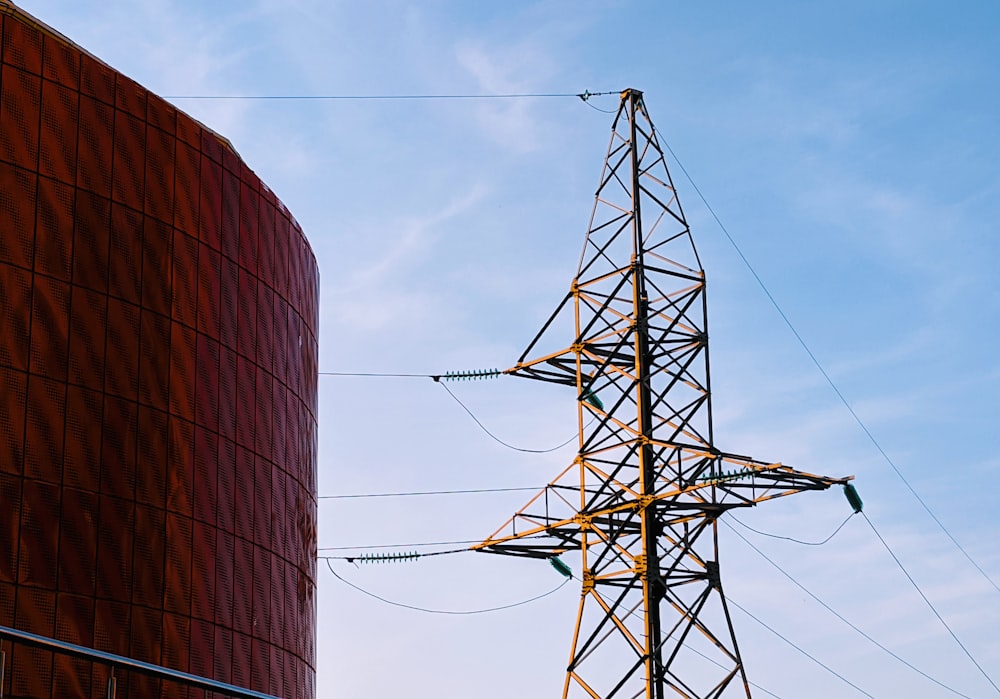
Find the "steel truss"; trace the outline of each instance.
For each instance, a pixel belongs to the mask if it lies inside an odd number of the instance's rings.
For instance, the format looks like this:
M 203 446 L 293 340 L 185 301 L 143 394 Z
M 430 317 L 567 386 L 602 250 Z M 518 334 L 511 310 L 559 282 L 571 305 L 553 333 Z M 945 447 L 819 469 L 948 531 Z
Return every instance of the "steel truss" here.
M 508 374 L 573 386 L 578 397 L 579 451 L 575 461 L 476 549 L 507 555 L 548 558 L 567 551 L 581 552 L 582 592 L 562 697 L 665 699 L 665 695 L 698 698 L 722 697 L 728 687 L 749 698 L 750 691 L 719 576 L 717 520 L 728 510 L 807 490 L 821 490 L 850 480 L 824 477 L 722 451 L 713 446 L 705 276 L 655 132 L 639 91 L 629 89 L 622 94 L 578 272 L 566 297 Z

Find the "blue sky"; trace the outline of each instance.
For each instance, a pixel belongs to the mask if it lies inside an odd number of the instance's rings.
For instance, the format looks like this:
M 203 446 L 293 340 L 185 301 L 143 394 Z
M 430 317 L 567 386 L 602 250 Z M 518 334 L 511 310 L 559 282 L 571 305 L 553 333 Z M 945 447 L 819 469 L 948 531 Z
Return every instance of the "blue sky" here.
M 303 0 L 232 2 L 22 0 L 22 6 L 160 95 L 550 93 L 642 89 L 653 120 L 794 325 L 893 461 L 993 580 L 1000 582 L 1000 494 L 992 481 L 1000 467 L 1000 291 L 998 95 L 1000 6 L 993 3 L 867 2 L 346 2 Z M 328 371 L 432 372 L 511 365 L 565 291 L 576 268 L 612 116 L 568 98 L 505 101 L 174 101 L 226 137 L 296 215 L 317 253 L 322 276 L 321 366 Z M 721 448 L 832 475 L 854 474 L 872 520 L 971 652 L 1000 681 L 1000 595 L 956 551 L 877 452 L 781 320 L 683 174 L 672 169 L 708 275 L 716 434 Z M 573 584 L 528 607 L 477 616 L 434 616 L 388 606 L 360 595 L 320 569 L 318 694 L 343 697 L 556 696 L 561 686 L 578 593 Z M 459 488 L 542 486 L 572 458 L 572 448 L 541 456 L 510 452 L 486 437 L 439 386 L 427 380 L 321 378 L 321 495 Z M 972 698 L 994 692 L 934 618 L 861 518 L 854 518 L 829 545 L 808 548 L 743 532 L 786 571 L 863 630 L 924 671 Z M 954 696 L 891 659 L 814 602 L 723 527 L 722 578 L 731 598 L 873 696 Z M 336 566 L 341 575 L 366 589 L 407 604 L 450 609 L 493 607 L 543 593 L 560 582 L 547 564 L 465 553 L 392 566 Z M 523 503 L 525 492 L 485 495 L 320 502 L 322 547 L 475 539 L 489 534 Z M 509 379 L 453 387 L 493 432 L 522 447 L 547 447 L 568 439 L 575 427 L 572 395 L 556 387 Z M 751 679 L 780 697 L 863 697 L 737 610 L 733 618 Z M 850 512 L 839 492 L 800 495 L 741 515 L 762 531 L 821 540 Z M 591 106 L 614 110 L 616 97 L 594 97 Z

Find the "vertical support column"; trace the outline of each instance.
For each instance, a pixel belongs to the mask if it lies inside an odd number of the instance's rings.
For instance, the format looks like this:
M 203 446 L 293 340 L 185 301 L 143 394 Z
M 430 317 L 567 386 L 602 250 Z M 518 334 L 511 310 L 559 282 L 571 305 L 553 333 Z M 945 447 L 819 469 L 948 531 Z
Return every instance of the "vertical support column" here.
M 722 609 L 732 643 L 732 649 L 738 669 L 739 674 L 747 699 L 752 699 L 750 686 L 745 667 L 742 660 L 726 597 L 722 590 L 721 579 L 719 573 L 719 565 L 718 516 L 712 518 L 713 540 L 715 555 L 715 560 L 709 562 L 708 571 L 711 584 L 718 592 L 722 606 Z
M 641 194 L 639 175 L 641 155 L 638 148 L 636 118 L 641 106 L 642 93 L 629 89 L 627 110 L 629 120 L 633 241 L 632 279 L 635 326 L 635 368 L 639 427 L 642 441 L 639 452 L 639 463 L 643 496 L 652 496 L 656 491 L 656 474 L 655 459 L 650 441 L 653 437 L 651 397 L 651 364 L 649 338 L 648 297 L 645 283 Z M 646 644 L 646 699 L 664 699 L 664 686 L 661 680 L 662 668 L 660 602 L 662 589 L 657 541 L 659 534 L 655 503 L 646 502 L 641 513 L 641 525 L 644 565 L 638 566 L 644 601 Z

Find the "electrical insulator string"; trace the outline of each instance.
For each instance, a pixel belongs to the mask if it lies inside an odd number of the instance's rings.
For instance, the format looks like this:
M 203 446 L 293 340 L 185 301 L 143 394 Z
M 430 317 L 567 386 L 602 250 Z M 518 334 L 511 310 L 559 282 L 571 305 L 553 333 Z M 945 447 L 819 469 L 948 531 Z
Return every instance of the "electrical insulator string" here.
M 386 563 L 397 563 L 415 561 L 421 558 L 470 552 L 472 548 L 466 547 L 465 548 L 426 552 L 409 551 L 405 552 L 373 553 L 365 553 L 353 555 L 335 556 L 318 556 L 318 560 L 341 560 L 351 563 L 377 564 Z M 389 548 L 391 547 L 368 547 L 372 548 Z M 400 546 L 391 548 L 404 548 Z

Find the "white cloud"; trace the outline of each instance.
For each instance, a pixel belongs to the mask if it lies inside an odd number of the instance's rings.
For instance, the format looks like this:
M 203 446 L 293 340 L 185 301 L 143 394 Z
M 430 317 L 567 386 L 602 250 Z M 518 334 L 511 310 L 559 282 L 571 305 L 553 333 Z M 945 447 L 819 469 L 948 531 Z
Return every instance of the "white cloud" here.
M 429 251 L 442 237 L 442 225 L 474 208 L 487 193 L 483 185 L 474 185 L 464 193 L 448 202 L 440 209 L 429 213 L 404 217 L 376 230 L 365 227 L 355 231 L 358 240 L 363 242 L 365 248 L 375 252 L 374 259 L 367 264 L 352 270 L 341 283 L 334 282 L 330 294 L 339 294 L 393 283 L 401 272 L 412 270 L 417 263 L 423 261 Z
M 537 92 L 554 71 L 553 60 L 536 44 L 529 41 L 521 41 L 514 45 L 499 45 L 494 43 L 462 41 L 455 46 L 455 55 L 458 63 L 474 80 L 481 94 L 516 94 Z M 476 104 L 475 113 L 481 129 L 498 143 L 515 153 L 529 153 L 541 147 L 544 137 L 543 120 L 534 100 L 486 100 Z
M 368 337 L 399 325 L 422 326 L 435 317 L 434 308 L 441 305 L 439 296 L 423 285 L 410 283 L 419 270 L 423 269 L 455 219 L 469 213 L 487 193 L 482 184 L 471 184 L 465 192 L 451 199 L 437 210 L 419 215 L 411 214 L 392 220 L 383 220 L 377 223 L 372 219 L 351 227 L 350 234 L 354 242 L 350 259 L 340 261 L 345 269 L 323 286 L 323 316 L 330 323 L 335 334 L 364 332 Z M 356 267 L 355 261 L 364 261 Z

